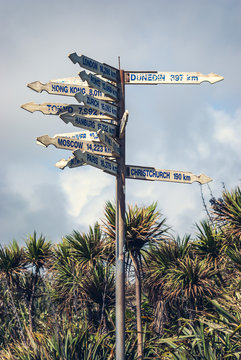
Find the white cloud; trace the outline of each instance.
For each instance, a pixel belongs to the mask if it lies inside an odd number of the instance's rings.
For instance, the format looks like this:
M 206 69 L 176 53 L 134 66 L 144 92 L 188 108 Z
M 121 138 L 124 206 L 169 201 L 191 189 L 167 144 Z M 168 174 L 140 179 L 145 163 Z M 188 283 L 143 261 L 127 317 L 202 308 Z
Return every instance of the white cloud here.
M 98 205 L 103 205 L 104 202 L 111 199 L 106 198 L 108 189 L 109 193 L 114 192 L 114 178 L 98 169 L 94 169 L 88 166 L 77 169 L 67 169 L 60 175 L 60 185 L 65 193 L 67 198 L 66 209 L 69 215 L 79 219 L 82 224 L 86 221 L 90 224 L 98 219 L 98 215 L 100 215 L 100 209 Z M 87 206 L 92 208 L 89 214 L 86 210 Z M 111 185 L 113 186 L 111 191 Z
M 214 139 L 220 142 L 221 144 L 228 145 L 232 150 L 240 152 L 241 140 L 241 107 L 235 110 L 234 114 L 229 113 L 223 110 L 215 110 L 214 108 L 210 108 L 209 111 L 211 116 L 215 122 L 215 132 L 213 135 Z

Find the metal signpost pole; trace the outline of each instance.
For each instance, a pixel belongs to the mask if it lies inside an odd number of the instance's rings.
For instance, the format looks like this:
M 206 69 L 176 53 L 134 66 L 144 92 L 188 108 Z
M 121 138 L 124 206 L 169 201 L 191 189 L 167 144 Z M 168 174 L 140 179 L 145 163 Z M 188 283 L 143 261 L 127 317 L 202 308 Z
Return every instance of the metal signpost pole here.
M 120 139 L 118 139 L 120 144 L 120 156 L 117 160 L 119 173 L 116 178 L 116 360 L 125 360 L 125 255 L 124 251 L 125 241 L 125 135 Z M 124 113 L 125 107 L 124 75 L 124 71 L 120 69 L 120 86 L 119 119 L 121 119 Z

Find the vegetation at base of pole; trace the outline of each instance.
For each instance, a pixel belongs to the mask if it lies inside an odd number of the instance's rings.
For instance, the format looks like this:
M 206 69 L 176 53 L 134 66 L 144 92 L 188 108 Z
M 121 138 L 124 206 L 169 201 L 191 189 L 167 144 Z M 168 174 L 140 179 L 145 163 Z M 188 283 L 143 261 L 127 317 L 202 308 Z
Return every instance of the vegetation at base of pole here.
M 241 189 L 237 188 L 229 192 L 225 188 L 220 199 L 211 198 L 209 209 L 206 205 L 207 218 L 197 223 L 194 235 L 174 236 L 166 220 L 157 209 L 156 203 L 147 206 L 129 205 L 126 211 L 126 350 L 126 359 L 134 360 L 141 357 L 145 359 L 241 359 Z M 104 211 L 103 221 L 96 223 L 85 233 L 75 230 L 54 245 L 41 234 L 34 233 L 27 238 L 24 246 L 20 247 L 15 239 L 10 245 L 0 245 L 0 360 L 108 360 L 115 359 L 115 207 L 111 202 L 107 202 Z

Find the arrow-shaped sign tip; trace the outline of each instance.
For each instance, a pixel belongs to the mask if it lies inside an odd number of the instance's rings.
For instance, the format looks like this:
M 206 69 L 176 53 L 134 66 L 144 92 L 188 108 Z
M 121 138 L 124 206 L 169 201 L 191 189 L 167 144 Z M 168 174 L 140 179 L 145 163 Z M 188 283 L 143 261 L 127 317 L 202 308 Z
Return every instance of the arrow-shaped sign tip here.
M 214 180 L 213 179 L 204 174 L 199 174 L 201 175 L 197 176 L 197 182 L 199 182 L 201 184 L 205 184 L 210 182 Z
M 210 82 L 211 84 L 224 80 L 224 77 L 223 77 L 219 75 L 214 73 L 211 73 L 209 74 L 210 78 Z
M 42 90 L 42 85 L 44 85 L 40 83 L 42 82 L 36 81 L 34 82 L 26 84 L 28 85 L 26 86 L 37 92 L 41 92 Z
M 22 104 L 21 107 L 22 108 L 32 113 L 34 112 L 33 108 L 33 104 L 34 105 L 36 104 L 33 102 L 28 102 L 30 103 Z
M 78 150 L 73 151 L 73 154 L 78 160 L 83 161 L 84 161 L 83 154 L 84 156 L 85 151 L 82 152 L 80 149 L 76 149 Z
M 88 77 L 87 73 L 83 70 L 84 71 L 79 72 L 79 76 L 82 80 L 83 81 L 87 81 Z
M 50 143 L 51 145 L 50 138 L 48 135 L 42 135 L 44 136 L 37 137 L 36 140 L 37 144 L 41 145 L 45 147 L 47 147 Z
M 66 124 L 70 122 L 69 117 L 71 117 L 68 112 L 64 112 L 59 115 L 59 116 Z
M 67 166 L 68 162 L 68 160 L 64 159 L 62 159 L 58 161 L 55 165 L 56 167 L 62 170 Z
M 77 53 L 75 52 L 76 53 L 72 53 L 68 55 L 68 56 L 73 63 L 76 64 L 78 57 Z
M 83 102 L 84 96 L 81 92 L 79 92 L 75 94 L 75 97 L 79 103 Z

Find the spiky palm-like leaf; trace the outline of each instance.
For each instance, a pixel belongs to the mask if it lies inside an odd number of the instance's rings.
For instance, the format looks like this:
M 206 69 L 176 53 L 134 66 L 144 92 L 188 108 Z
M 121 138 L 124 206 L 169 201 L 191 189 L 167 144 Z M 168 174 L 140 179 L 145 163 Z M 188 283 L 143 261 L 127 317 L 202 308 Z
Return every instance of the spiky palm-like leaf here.
M 27 264 L 28 264 L 34 267 L 37 271 L 45 266 L 48 262 L 52 255 L 51 250 L 52 244 L 48 241 L 46 241 L 46 238 L 41 234 L 39 238 L 37 238 L 36 230 L 35 232 L 34 230 L 34 234 L 29 236 L 29 237 L 26 242 L 25 255 L 26 260 Z
M 213 261 L 219 260 L 223 257 L 225 248 L 227 247 L 227 244 L 222 231 L 221 231 L 216 227 L 209 223 L 209 222 L 205 220 L 200 222 L 200 225 L 196 224 L 198 231 L 196 235 L 197 239 L 193 244 L 194 248 L 197 250 L 198 254 L 204 257 L 209 257 Z
M 5 276 L 9 280 L 12 282 L 15 277 L 21 274 L 22 271 L 26 269 L 26 265 L 24 261 L 24 251 L 22 247 L 21 249 L 15 240 L 12 243 L 7 246 L 2 247 L 0 244 L 0 276 Z
M 183 303 L 187 301 L 192 304 L 202 303 L 202 300 L 208 297 L 214 297 L 217 291 L 216 284 L 215 286 L 214 276 L 216 273 L 213 269 L 212 265 L 205 259 L 201 261 L 198 258 L 192 259 L 188 256 L 183 259 L 178 260 L 177 264 L 172 268 L 168 272 L 165 277 L 165 281 L 163 284 L 163 289 L 164 297 L 172 302 L 176 302 L 178 300 Z
M 222 225 L 225 225 L 224 230 L 227 235 L 234 238 L 241 240 L 241 191 L 240 187 L 235 188 L 232 192 L 224 191 L 221 199 L 216 200 L 212 203 L 212 207 L 215 218 L 216 221 Z
M 85 269 L 91 266 L 95 265 L 96 262 L 101 259 L 104 260 L 106 256 L 104 251 L 105 247 L 105 243 L 104 241 L 102 232 L 98 223 L 95 223 L 94 227 L 89 227 L 89 233 L 81 233 L 78 231 L 73 231 L 73 234 L 65 237 L 68 243 L 73 260 L 77 262 L 81 267 L 81 268 Z

